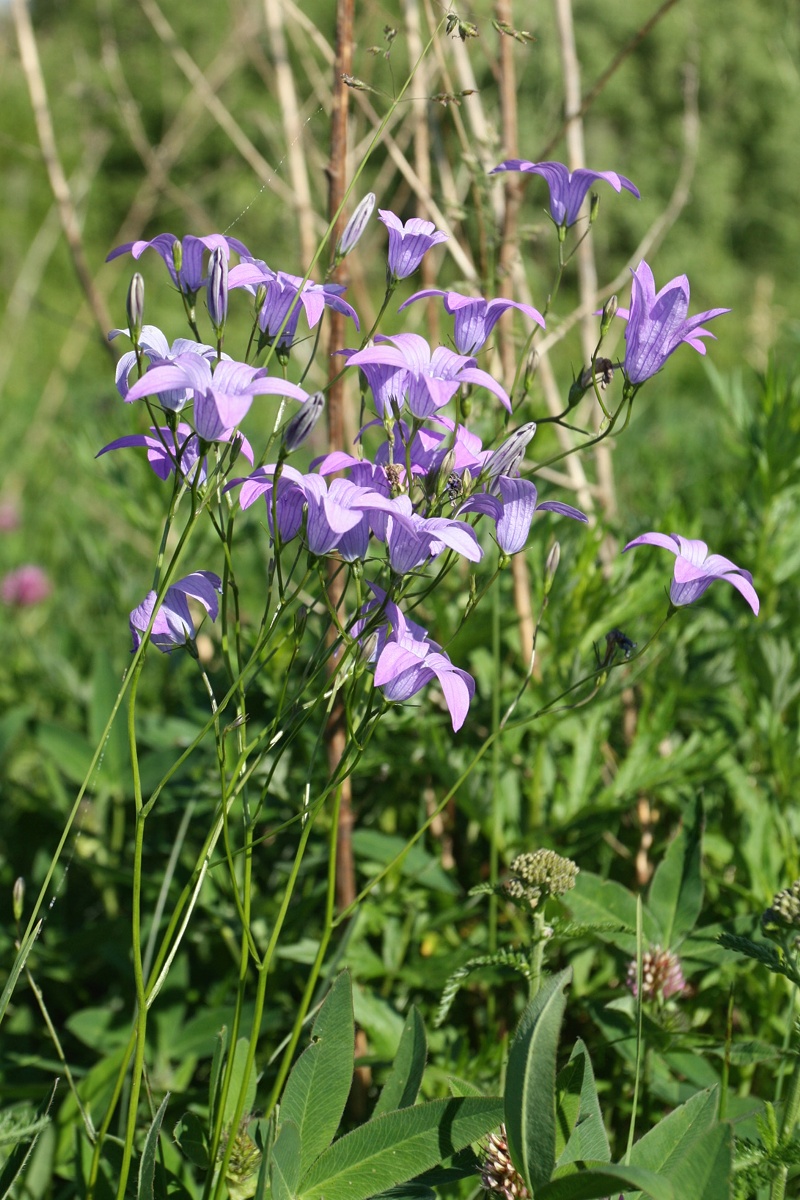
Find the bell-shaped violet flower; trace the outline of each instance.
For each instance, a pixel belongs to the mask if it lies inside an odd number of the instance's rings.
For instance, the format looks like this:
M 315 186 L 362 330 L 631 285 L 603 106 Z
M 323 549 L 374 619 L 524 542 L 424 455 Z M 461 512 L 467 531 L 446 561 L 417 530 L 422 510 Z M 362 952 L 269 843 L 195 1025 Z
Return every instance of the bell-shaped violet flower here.
M 443 296 L 445 310 L 454 316 L 454 343 L 459 354 L 469 356 L 477 354 L 484 345 L 502 314 L 510 308 L 516 309 L 544 328 L 545 322 L 541 314 L 534 307 L 510 299 L 500 298 L 488 301 L 480 297 L 472 297 L 452 291 L 432 288 L 420 290 L 399 306 L 398 312 L 416 300 L 432 296 Z
M 250 250 L 236 238 L 215 234 L 204 237 L 187 236 L 181 241 L 172 233 L 163 233 L 150 240 L 139 240 L 118 246 L 108 254 L 106 261 L 110 261 L 129 251 L 135 260 L 139 259 L 146 249 L 153 248 L 165 262 L 175 287 L 193 304 L 197 294 L 206 283 L 207 271 L 204 267 L 204 254 L 219 248 L 227 260 L 232 249 L 240 256 L 250 257 Z
M 489 174 L 512 171 L 537 174 L 545 178 L 548 184 L 550 195 L 550 214 L 556 226 L 568 228 L 577 221 L 581 206 L 589 189 L 596 180 L 605 180 L 619 193 L 623 187 L 638 199 L 641 193 L 629 179 L 612 171 L 596 171 L 580 168 L 570 173 L 567 167 L 557 162 L 545 162 L 535 163 L 520 159 L 509 159 L 495 167 Z
M 513 555 L 523 548 L 527 541 L 534 514 L 538 511 L 550 511 L 588 524 L 588 517 L 575 507 L 558 501 L 537 502 L 537 488 L 530 480 L 502 476 L 497 480 L 502 501 L 502 514 L 498 517 L 496 525 L 496 538 L 501 550 L 508 555 Z
M 395 406 L 398 411 L 403 407 L 409 383 L 407 368 L 382 362 L 365 361 L 361 358 L 357 364 L 363 373 L 372 392 L 377 414 L 382 420 L 387 414 L 392 416 Z M 337 352 L 348 359 L 348 366 L 353 357 L 364 352 L 351 349 L 343 349 Z
M 463 521 L 441 517 L 427 518 L 413 511 L 411 501 L 405 493 L 394 499 L 394 510 L 386 525 L 386 540 L 392 569 L 399 575 L 404 575 L 448 549 L 453 550 L 474 562 L 480 561 L 483 553 L 473 529 Z
M 129 447 L 143 446 L 147 448 L 148 464 L 160 479 L 165 480 L 179 468 L 184 478 L 191 479 L 199 457 L 199 438 L 187 423 L 181 421 L 174 432 L 167 426 L 151 427 L 150 434 L 126 435 L 111 442 L 98 451 L 96 458 L 108 452 Z M 239 453 L 252 464 L 254 460 L 253 448 L 247 438 L 239 434 Z M 205 457 L 200 464 L 198 482 L 203 485 L 207 477 L 207 461 Z
M 660 370 L 668 358 L 682 342 L 686 342 L 701 354 L 707 353 L 701 338 L 715 336 L 703 327 L 702 323 L 730 311 L 727 307 L 708 310 L 687 319 L 690 291 L 688 278 L 684 275 L 674 278 L 656 294 L 653 272 L 644 259 L 633 272 L 631 303 L 630 309 L 619 307 L 615 315 L 627 319 L 624 371 L 629 383 L 639 385 Z
M 431 351 L 429 344 L 420 335 L 408 333 L 390 336 L 377 335 L 375 345 L 351 355 L 348 360 L 349 367 L 373 364 L 406 369 L 408 373 L 407 403 L 412 415 L 420 419 L 428 418 L 449 401 L 462 384 L 473 384 L 484 387 L 493 392 L 510 412 L 511 402 L 505 390 L 485 371 L 478 369 L 475 358 L 456 354 L 442 345 Z
M 437 231 L 433 222 L 418 218 L 412 218 L 404 223 L 390 210 L 378 210 L 378 216 L 387 228 L 389 238 L 387 276 L 388 281 L 396 281 L 411 275 L 419 266 L 424 255 L 432 246 L 448 239 L 448 235 L 442 231 Z
M 213 363 L 218 357 L 216 348 L 185 338 L 178 338 L 170 345 L 162 331 L 155 326 L 143 325 L 139 341 L 142 356 L 152 365 L 165 365 L 172 362 L 182 354 L 195 353 Z M 138 365 L 135 351 L 131 350 L 122 355 L 116 367 L 116 387 L 123 399 L 127 400 L 130 387 L 129 373 Z M 179 412 L 185 404 L 189 394 L 185 387 L 173 391 L 160 393 L 160 403 L 164 409 Z M 108 335 L 109 342 L 121 335 L 130 337 L 130 330 L 114 329 Z M 223 354 L 223 359 L 229 359 L 229 355 Z
M 690 604 L 700 597 L 715 580 L 721 579 L 730 583 L 745 599 L 755 614 L 759 612 L 759 599 L 753 585 L 752 576 L 749 571 L 738 567 L 730 560 L 718 554 L 709 555 L 707 544 L 700 539 L 688 539 L 676 534 L 667 535 L 659 532 L 648 532 L 630 541 L 624 548 L 623 553 L 636 545 L 649 544 L 664 548 L 677 556 L 670 591 L 670 602 L 677 607 Z
M 183 388 L 191 390 L 194 398 L 194 423 L 197 434 L 206 442 L 229 440 L 230 434 L 248 412 L 255 395 L 266 394 L 286 396 L 304 402 L 308 397 L 303 388 L 277 377 L 269 377 L 264 368 L 257 368 L 238 362 L 225 360 L 218 363 L 214 372 L 207 359 L 188 352 L 178 356 L 171 364 L 153 367 L 129 389 L 126 399 L 130 401 Z
M 169 653 L 177 647 L 194 642 L 196 635 L 195 626 L 187 603 L 190 598 L 200 603 L 214 622 L 217 618 L 219 606 L 218 597 L 221 592 L 221 579 L 209 571 L 198 571 L 178 581 L 167 589 L 152 626 L 150 640 L 162 653 Z M 130 613 L 130 625 L 134 651 L 138 649 L 152 618 L 158 594 L 151 590 L 140 605 Z
M 281 271 L 276 272 L 261 260 L 249 258 L 230 270 L 228 278 L 229 290 L 242 287 L 256 296 L 261 285 L 266 289 L 266 296 L 259 312 L 258 323 L 263 335 L 271 341 L 279 337 L 278 350 L 289 350 L 295 339 L 300 313 L 304 311 L 310 329 L 317 325 L 326 305 L 353 319 L 356 329 L 360 328 L 357 313 L 341 296 L 346 289 L 343 285 L 328 283 L 320 285 L 307 279 L 303 286 L 303 278 Z
M 386 601 L 386 594 L 374 584 L 369 584 L 376 597 L 361 609 L 366 618 L 353 627 L 356 638 L 367 624 L 368 613 L 380 607 L 387 621 L 379 627 L 375 652 L 375 685 L 380 687 L 388 701 L 405 702 L 435 679 L 441 687 L 451 718 L 454 731 L 460 729 L 464 722 L 475 690 L 474 680 L 467 672 L 454 666 L 438 644 L 432 641 L 422 627 L 406 618 L 397 605 Z

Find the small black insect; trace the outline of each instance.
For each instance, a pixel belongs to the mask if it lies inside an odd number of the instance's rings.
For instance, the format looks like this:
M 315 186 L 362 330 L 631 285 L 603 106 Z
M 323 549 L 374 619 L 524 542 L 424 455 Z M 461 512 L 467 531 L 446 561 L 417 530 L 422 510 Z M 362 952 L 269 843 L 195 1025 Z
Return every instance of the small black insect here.
M 595 644 L 595 650 L 598 666 L 604 668 L 610 666 L 614 659 L 618 650 L 622 651 L 626 661 L 630 658 L 637 645 L 619 629 L 614 629 L 605 635 L 606 646 L 604 655 L 601 657 Z

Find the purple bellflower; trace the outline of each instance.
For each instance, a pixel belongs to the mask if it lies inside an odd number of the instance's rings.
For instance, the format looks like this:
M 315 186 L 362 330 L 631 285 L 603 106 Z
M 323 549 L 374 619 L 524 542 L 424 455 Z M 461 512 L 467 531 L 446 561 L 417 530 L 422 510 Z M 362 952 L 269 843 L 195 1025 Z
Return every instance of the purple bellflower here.
M 687 319 L 690 291 L 688 278 L 684 275 L 674 278 L 656 294 L 653 272 L 644 259 L 633 272 L 631 308 L 618 307 L 616 315 L 627 320 L 624 371 L 629 382 L 637 386 L 659 371 L 667 359 L 682 342 L 686 342 L 701 354 L 706 354 L 706 348 L 701 338 L 715 336 L 702 327 L 702 323 L 730 311 L 727 307 L 708 310 Z
M 641 193 L 629 179 L 612 171 L 596 171 L 580 168 L 570 173 L 567 167 L 558 162 L 545 162 L 535 163 L 520 159 L 509 159 L 495 167 L 489 174 L 512 171 L 538 174 L 546 179 L 550 193 L 550 215 L 557 227 L 569 228 L 577 221 L 581 206 L 589 189 L 597 179 L 606 181 L 619 193 L 623 187 L 638 199 Z
M 474 680 L 467 672 L 454 666 L 438 644 L 430 640 L 424 628 L 405 617 L 397 605 L 386 600 L 386 593 L 376 585 L 369 584 L 376 598 L 361 609 L 365 619 L 355 623 L 353 635 L 359 637 L 371 612 L 381 609 L 387 621 L 379 627 L 375 651 L 375 684 L 382 689 L 386 699 L 395 702 L 405 702 L 436 678 L 441 688 L 451 717 L 453 729 L 457 731 L 464 723 L 475 688 Z
M 97 453 L 96 457 L 118 449 L 140 446 L 146 447 L 149 465 L 160 479 L 165 480 L 179 468 L 185 478 L 190 479 L 199 457 L 199 441 L 195 433 L 187 423 L 181 421 L 174 432 L 167 426 L 151 427 L 150 434 L 137 434 L 123 436 L 106 445 Z M 240 444 L 239 453 L 252 464 L 254 460 L 253 450 L 249 440 L 239 433 Z M 207 476 L 206 460 L 202 459 L 199 469 L 198 483 L 204 484 Z
M 376 411 L 381 420 L 387 415 L 391 416 L 396 406 L 398 412 L 403 406 L 408 386 L 408 372 L 405 366 L 394 366 L 381 362 L 365 361 L 361 359 L 357 364 L 363 373 L 372 392 Z M 349 365 L 353 356 L 365 352 L 352 349 L 343 349 L 336 352 L 346 357 Z M 372 344 L 366 349 L 373 349 Z
M 361 366 L 375 364 L 408 371 L 407 402 L 412 415 L 420 419 L 427 419 L 451 399 L 461 384 L 473 384 L 484 387 L 493 392 L 510 412 L 511 401 L 503 388 L 485 371 L 478 369 L 475 358 L 457 354 L 441 345 L 432 351 L 426 340 L 419 335 L 408 333 L 390 336 L 378 335 L 374 345 L 349 356 L 348 365 Z
M 469 356 L 477 354 L 485 344 L 500 317 L 510 308 L 515 308 L 544 328 L 545 322 L 541 314 L 534 307 L 513 300 L 501 298 L 488 301 L 480 297 L 467 296 L 456 292 L 432 288 L 420 290 L 399 306 L 398 312 L 416 300 L 432 296 L 443 296 L 445 310 L 454 316 L 454 343 L 459 354 Z
M 185 353 L 194 353 L 213 362 L 218 358 L 216 348 L 185 338 L 177 338 L 170 346 L 163 332 L 155 326 L 144 325 L 141 330 L 139 343 L 143 357 L 152 365 L 166 365 Z M 116 368 L 116 386 L 123 399 L 127 399 L 130 373 L 137 365 L 136 353 L 132 350 L 122 354 Z M 185 387 L 171 392 L 161 392 L 160 397 L 161 407 L 178 413 L 185 404 L 189 394 Z M 107 335 L 110 342 L 119 335 L 130 336 L 129 330 L 114 329 Z M 229 359 L 228 355 L 223 354 L 223 359 Z
M 229 440 L 231 432 L 247 414 L 255 395 L 266 394 L 285 396 L 304 402 L 308 397 L 303 388 L 277 377 L 269 377 L 264 369 L 228 360 L 219 362 L 213 372 L 207 359 L 192 353 L 180 354 L 170 365 L 154 366 L 127 392 L 126 401 L 132 401 L 148 396 L 171 392 L 178 388 L 190 389 L 194 397 L 194 426 L 200 438 L 207 442 Z
M 219 248 L 227 260 L 232 249 L 240 256 L 250 257 L 250 250 L 236 238 L 215 234 L 204 237 L 187 236 L 182 241 L 170 233 L 163 233 L 150 240 L 139 240 L 118 246 L 108 254 L 106 261 L 110 261 L 129 251 L 135 260 L 139 259 L 146 249 L 153 247 L 165 262 L 175 287 L 193 304 L 197 294 L 206 284 L 207 272 L 204 268 L 204 254 Z M 180 265 L 176 267 L 176 258 Z
M 389 238 L 387 276 L 388 281 L 397 281 L 411 275 L 419 266 L 426 252 L 434 245 L 448 240 L 448 235 L 442 231 L 437 231 L 433 222 L 418 218 L 412 218 L 404 223 L 390 210 L 378 210 L 379 218 L 387 228 Z
M 353 319 L 356 329 L 360 328 L 357 313 L 342 297 L 345 286 L 329 283 L 321 285 L 308 280 L 302 288 L 303 278 L 281 271 L 273 271 L 264 261 L 250 258 L 230 270 L 228 278 L 229 289 L 243 287 L 255 296 L 262 285 L 266 290 L 266 295 L 258 317 L 259 327 L 265 338 L 272 341 L 279 336 L 278 349 L 285 351 L 290 349 L 295 339 L 300 313 L 304 310 L 310 329 L 317 325 L 326 305 Z
M 169 653 L 177 647 L 193 643 L 196 635 L 194 623 L 188 607 L 188 599 L 193 599 L 201 604 L 213 621 L 217 618 L 219 606 L 218 597 L 221 591 L 221 579 L 209 571 L 198 571 L 178 581 L 168 588 L 154 620 L 150 639 L 153 645 L 163 653 Z M 134 651 L 138 649 L 151 620 L 157 599 L 157 593 L 151 590 L 140 605 L 130 613 L 130 627 Z
M 646 544 L 658 546 L 676 555 L 673 580 L 670 590 L 670 601 L 676 607 L 689 605 L 699 598 L 715 580 L 720 579 L 727 581 L 740 592 L 757 616 L 759 609 L 759 599 L 754 588 L 751 572 L 737 566 L 726 557 L 716 554 L 709 555 L 707 544 L 700 539 L 688 539 L 676 534 L 667 535 L 659 532 L 648 532 L 634 539 L 624 547 L 623 553 L 636 545 Z

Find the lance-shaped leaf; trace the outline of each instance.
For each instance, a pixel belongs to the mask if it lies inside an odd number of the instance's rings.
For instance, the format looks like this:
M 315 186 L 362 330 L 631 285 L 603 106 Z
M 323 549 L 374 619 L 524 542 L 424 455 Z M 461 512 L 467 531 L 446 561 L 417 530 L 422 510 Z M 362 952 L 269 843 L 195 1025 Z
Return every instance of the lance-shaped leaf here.
M 419 1089 L 426 1062 L 427 1046 L 424 1025 L 417 1009 L 412 1007 L 405 1022 L 397 1052 L 390 1072 L 379 1097 L 373 1113 L 373 1119 L 387 1112 L 414 1105 Z
M 503 1101 L 499 1098 L 468 1098 L 433 1101 L 384 1114 L 339 1139 L 320 1156 L 302 1180 L 299 1195 L 302 1200 L 364 1200 L 414 1178 L 497 1127 L 503 1119 Z
M 171 1094 L 167 1093 L 155 1115 L 148 1131 L 145 1141 L 139 1166 L 137 1196 L 138 1200 L 153 1200 L 155 1179 L 157 1147 L 162 1123 Z
M 705 1200 L 728 1200 L 730 1189 L 731 1151 L 731 1126 L 717 1122 L 718 1088 L 714 1087 L 695 1095 L 660 1121 L 631 1148 L 630 1165 L 640 1166 L 656 1172 L 672 1182 L 676 1195 L 699 1195 Z
M 550 1180 L 555 1164 L 556 1131 L 555 1116 L 555 1091 L 556 1057 L 561 1023 L 566 1003 L 566 990 L 573 974 L 569 968 L 546 980 L 523 1014 L 509 1053 L 505 1093 L 505 1121 L 509 1150 L 514 1164 L 523 1177 L 531 1193 L 538 1196 L 538 1189 Z
M 281 1102 L 280 1121 L 292 1121 L 299 1133 L 300 1149 L 299 1178 L 330 1143 L 337 1129 L 347 1101 L 352 1080 L 355 1038 L 351 978 L 345 971 L 335 981 L 317 1016 L 312 1029 L 312 1043 L 295 1063 L 286 1085 Z
M 543 1186 L 536 1194 L 536 1200 L 600 1200 L 623 1190 L 627 1194 L 635 1191 L 656 1200 L 675 1200 L 676 1193 L 671 1184 L 660 1176 L 644 1168 L 618 1164 L 592 1163 L 586 1169 L 560 1177 Z M 691 1191 L 685 1195 L 705 1199 L 705 1192 Z
M 592 1065 L 585 1044 L 578 1038 L 568 1063 L 559 1074 L 556 1082 L 557 1154 L 559 1167 L 569 1162 L 591 1160 L 609 1162 L 611 1157 L 608 1140 L 603 1122 Z
M 685 822 L 669 846 L 653 877 L 648 897 L 648 908 L 662 929 L 662 944 L 665 948 L 676 948 L 693 928 L 700 914 L 703 896 L 701 863 L 702 805 L 698 800 L 692 822 Z
M 293 1200 L 296 1195 L 300 1176 L 301 1146 L 298 1128 L 292 1121 L 285 1120 L 281 1123 L 280 1130 L 272 1148 L 270 1167 L 270 1181 L 273 1200 Z

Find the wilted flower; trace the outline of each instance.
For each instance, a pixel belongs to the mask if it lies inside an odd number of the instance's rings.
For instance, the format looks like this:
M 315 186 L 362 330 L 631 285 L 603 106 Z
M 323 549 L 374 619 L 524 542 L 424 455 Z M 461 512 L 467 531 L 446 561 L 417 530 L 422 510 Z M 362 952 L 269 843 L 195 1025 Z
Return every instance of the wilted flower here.
M 715 580 L 720 579 L 727 581 L 741 593 L 756 615 L 759 611 L 759 600 L 754 588 L 750 572 L 737 566 L 724 556 L 708 553 L 708 545 L 700 539 L 688 539 L 676 534 L 667 535 L 659 532 L 648 532 L 630 541 L 623 549 L 623 553 L 636 545 L 649 544 L 661 547 L 676 555 L 673 581 L 670 590 L 670 600 L 675 607 L 689 605 L 700 597 Z
M 626 377 L 631 384 L 640 384 L 658 372 L 668 358 L 682 342 L 686 342 L 701 354 L 707 353 L 702 338 L 715 336 L 703 327 L 702 323 L 730 311 L 727 307 L 708 310 L 687 319 L 690 291 L 688 278 L 684 275 L 674 278 L 656 294 L 653 273 L 648 264 L 643 260 L 634 271 L 630 309 L 618 307 L 617 316 L 627 319 L 624 369 Z
M 541 900 L 551 896 L 560 897 L 573 888 L 579 869 L 573 861 L 547 849 L 540 849 L 534 852 L 527 852 L 517 855 L 510 865 L 513 876 L 504 885 L 505 891 L 512 899 L 525 902 L 531 909 L 535 909 Z
M 437 231 L 433 222 L 418 218 L 412 218 L 404 223 L 390 210 L 379 210 L 378 216 L 387 228 L 389 237 L 387 278 L 396 281 L 411 275 L 419 266 L 424 255 L 432 246 L 448 239 L 448 235 L 442 231 Z
M 26 564 L 7 573 L 0 582 L 0 598 L 5 605 L 13 607 L 31 607 L 41 603 L 48 598 L 53 588 L 48 575 L 41 567 L 31 564 Z
M 196 600 L 204 607 L 212 621 L 216 620 L 219 608 L 218 598 L 222 587 L 220 577 L 208 571 L 198 571 L 178 581 L 167 589 L 152 626 L 150 639 L 153 645 L 164 653 L 169 653 L 177 647 L 193 643 L 196 635 L 195 626 L 188 607 L 188 598 Z M 130 627 L 134 652 L 139 646 L 150 623 L 158 594 L 151 590 L 140 605 L 130 613 Z
M 483 1154 L 483 1160 L 481 1172 L 481 1185 L 485 1191 L 506 1200 L 530 1200 L 530 1193 L 522 1177 L 513 1165 L 508 1149 L 506 1127 L 502 1124 L 498 1133 L 489 1134 Z
M 642 995 L 645 1000 L 669 999 L 673 995 L 680 994 L 686 986 L 678 956 L 671 951 L 662 949 L 660 945 L 656 945 L 642 955 Z M 638 973 L 637 960 L 633 958 L 628 967 L 626 982 L 634 996 L 638 995 Z
M 577 221 L 581 206 L 589 189 L 596 180 L 606 181 L 619 193 L 623 187 L 639 199 L 639 191 L 629 179 L 612 171 L 594 171 L 580 168 L 571 173 L 563 164 L 555 162 L 535 163 L 520 159 L 509 159 L 498 165 L 490 174 L 508 171 L 518 171 L 537 174 L 545 178 L 550 189 L 550 215 L 557 226 L 568 228 Z

